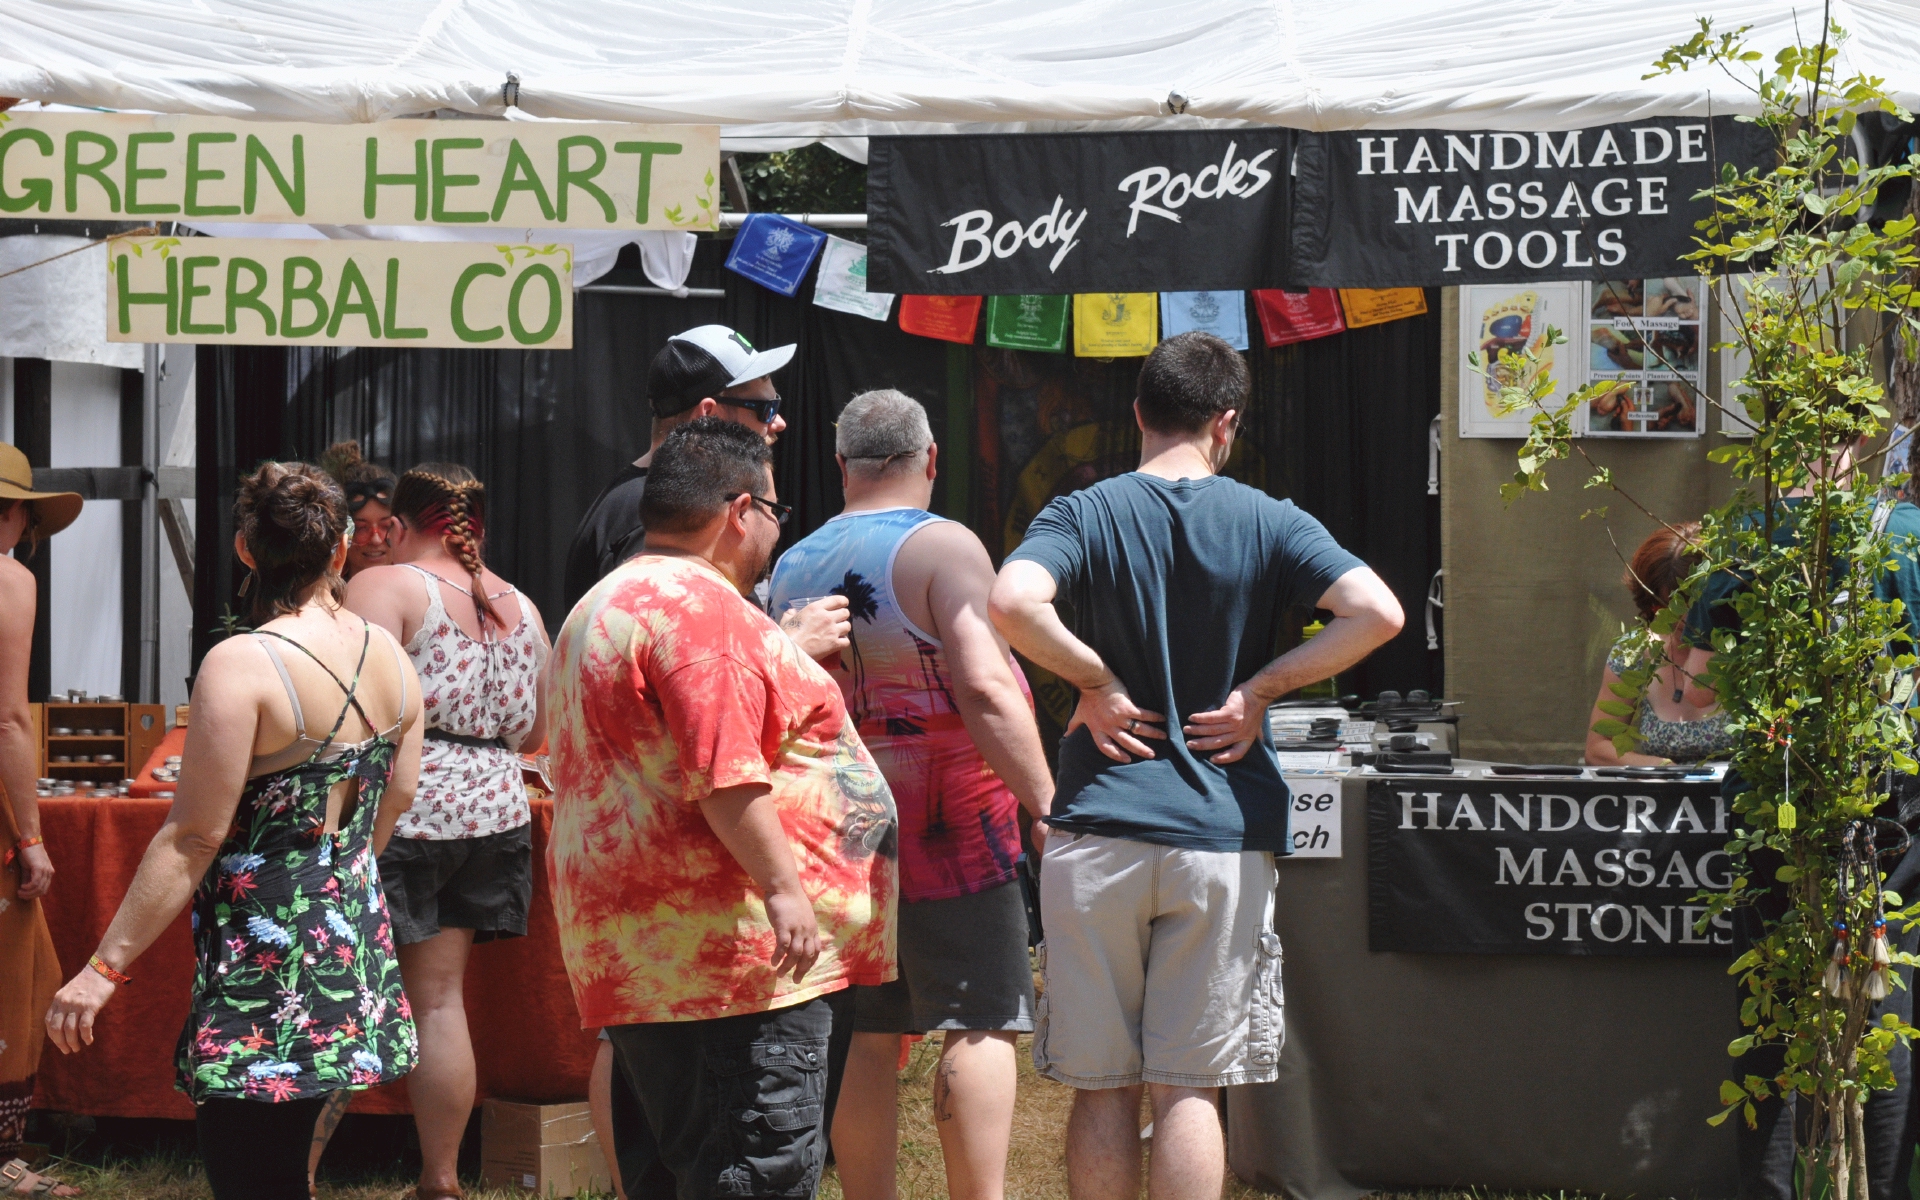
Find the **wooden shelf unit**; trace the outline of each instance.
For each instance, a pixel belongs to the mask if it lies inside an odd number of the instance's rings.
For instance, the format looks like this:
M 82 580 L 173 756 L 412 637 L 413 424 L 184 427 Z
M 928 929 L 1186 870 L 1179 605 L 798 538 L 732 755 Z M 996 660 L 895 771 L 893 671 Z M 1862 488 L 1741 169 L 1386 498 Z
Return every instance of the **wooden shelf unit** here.
M 117 782 L 138 772 L 166 733 L 164 705 L 51 702 L 35 706 L 36 727 L 40 735 L 40 777 L 60 780 L 95 783 Z M 90 734 L 54 734 L 56 728 L 96 730 Z M 57 762 L 54 757 L 63 754 L 87 761 Z M 94 761 L 101 754 L 113 754 L 113 760 L 105 763 Z

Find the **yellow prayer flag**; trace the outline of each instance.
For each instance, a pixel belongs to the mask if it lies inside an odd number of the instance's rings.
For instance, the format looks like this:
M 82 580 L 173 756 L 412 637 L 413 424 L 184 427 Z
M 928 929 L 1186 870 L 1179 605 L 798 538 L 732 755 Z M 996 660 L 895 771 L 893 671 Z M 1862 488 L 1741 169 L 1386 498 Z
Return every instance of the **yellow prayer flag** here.
M 1424 290 L 1420 288 L 1394 288 L 1390 289 L 1339 289 L 1339 295 L 1349 330 L 1423 314 L 1428 312 Z
M 1074 295 L 1074 352 L 1076 356 L 1105 358 L 1146 356 L 1158 342 L 1158 310 L 1157 293 L 1093 293 Z

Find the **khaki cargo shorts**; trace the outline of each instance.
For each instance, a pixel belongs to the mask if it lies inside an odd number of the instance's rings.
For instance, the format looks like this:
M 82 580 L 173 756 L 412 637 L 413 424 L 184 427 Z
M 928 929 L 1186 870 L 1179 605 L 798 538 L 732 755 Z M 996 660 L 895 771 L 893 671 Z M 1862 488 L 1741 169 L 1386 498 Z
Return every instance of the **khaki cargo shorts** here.
M 1277 876 L 1270 852 L 1210 852 L 1056 831 L 1047 840 L 1041 874 L 1041 908 L 1046 937 L 1039 951 L 1044 983 L 1033 1046 L 1034 1065 L 1042 1075 L 1081 1089 L 1105 1089 L 1147 1082 L 1202 1088 L 1274 1081 L 1284 1036 L 1281 947 L 1273 921 Z

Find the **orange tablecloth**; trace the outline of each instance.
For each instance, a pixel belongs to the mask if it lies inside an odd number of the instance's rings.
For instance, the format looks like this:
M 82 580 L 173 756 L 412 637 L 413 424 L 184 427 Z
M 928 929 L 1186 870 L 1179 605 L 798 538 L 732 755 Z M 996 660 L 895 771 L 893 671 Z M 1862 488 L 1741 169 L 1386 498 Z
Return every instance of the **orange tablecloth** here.
M 553 816 L 550 801 L 533 803 L 533 895 L 528 936 L 475 947 L 464 988 L 478 1069 L 479 1099 L 495 1096 L 545 1103 L 584 1098 L 595 1047 L 593 1032 L 583 1031 L 559 955 L 545 856 Z M 102 1015 L 93 1046 L 70 1058 L 49 1047 L 41 1063 L 34 1106 L 97 1116 L 192 1118 L 192 1105 L 173 1088 L 173 1051 L 186 1017 L 192 966 L 189 920 L 184 912 L 129 970 L 135 982 L 122 988 Z M 108 926 L 150 840 L 165 818 L 170 800 L 61 797 L 40 800 L 44 837 L 58 874 L 44 905 L 62 966 L 68 976 L 84 964 Z M 351 1112 L 396 1113 L 410 1112 L 404 1081 L 357 1095 Z
M 142 764 L 129 791 L 135 797 L 153 797 L 162 791 L 174 791 L 176 783 L 156 780 L 153 775 L 154 768 L 163 766 L 167 758 L 183 754 L 188 729 L 183 726 L 176 726 L 168 731 L 161 742 L 150 755 L 146 763 Z

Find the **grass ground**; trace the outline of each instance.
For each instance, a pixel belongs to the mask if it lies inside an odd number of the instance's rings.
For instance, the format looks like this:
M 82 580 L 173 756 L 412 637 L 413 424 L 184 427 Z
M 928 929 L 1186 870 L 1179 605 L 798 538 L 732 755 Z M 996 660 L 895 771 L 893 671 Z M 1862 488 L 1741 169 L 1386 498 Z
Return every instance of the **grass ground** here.
M 1014 1200 L 1065 1200 L 1064 1131 L 1072 1090 L 1034 1075 L 1025 1038 L 1018 1057 L 1021 1072 L 1009 1164 L 1008 1196 Z M 901 1080 L 900 1115 L 899 1194 L 903 1200 L 933 1200 L 946 1195 L 940 1147 L 932 1119 L 931 1085 L 937 1056 L 937 1042 L 917 1042 Z M 50 1167 L 62 1180 L 85 1188 L 88 1200 L 210 1200 L 196 1161 L 184 1156 L 154 1155 L 92 1164 L 67 1161 Z M 394 1200 L 406 1190 L 409 1181 L 395 1177 L 321 1183 L 322 1200 Z M 819 1191 L 820 1200 L 843 1200 L 838 1182 L 830 1167 Z M 523 1200 L 525 1192 L 469 1191 L 472 1200 Z M 1263 1194 L 1229 1179 L 1226 1195 L 1233 1200 L 1250 1200 Z

